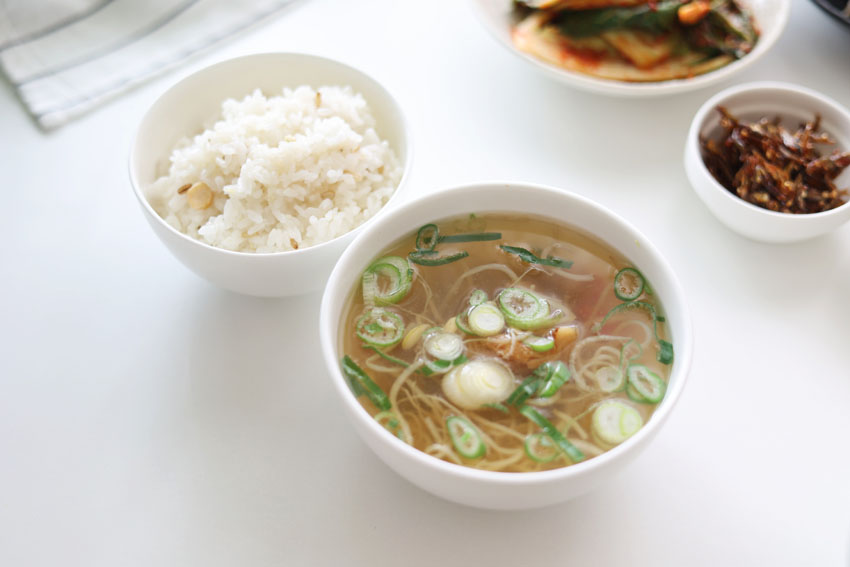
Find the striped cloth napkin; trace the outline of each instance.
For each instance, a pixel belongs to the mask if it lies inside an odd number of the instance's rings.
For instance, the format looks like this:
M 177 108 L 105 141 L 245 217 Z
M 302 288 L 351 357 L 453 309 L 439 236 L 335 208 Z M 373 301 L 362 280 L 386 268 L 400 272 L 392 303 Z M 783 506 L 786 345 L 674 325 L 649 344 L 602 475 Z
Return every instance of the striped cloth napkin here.
M 0 64 L 28 110 L 43 129 L 56 128 L 126 90 L 178 64 L 190 56 L 268 17 L 293 0 L 2 0 L 0 4 Z

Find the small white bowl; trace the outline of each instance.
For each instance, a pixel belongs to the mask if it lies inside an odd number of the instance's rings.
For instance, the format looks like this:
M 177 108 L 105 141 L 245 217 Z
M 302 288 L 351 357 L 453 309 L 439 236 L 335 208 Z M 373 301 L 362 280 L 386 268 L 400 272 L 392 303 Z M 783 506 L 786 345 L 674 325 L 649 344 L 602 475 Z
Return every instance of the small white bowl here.
M 519 50 L 514 46 L 511 36 L 511 30 L 514 20 L 512 13 L 512 0 L 471 0 L 474 10 L 485 27 L 503 46 L 542 73 L 575 88 L 602 94 L 623 97 L 648 97 L 670 95 L 695 90 L 719 83 L 737 74 L 754 63 L 769 51 L 781 35 L 787 23 L 790 11 L 791 0 L 740 0 L 741 4 L 751 10 L 760 33 L 760 38 L 753 50 L 742 58 L 714 71 L 691 78 L 657 82 L 640 83 L 602 79 L 558 67 Z
M 785 126 L 791 128 L 813 119 L 816 113 L 821 115 L 821 130 L 831 135 L 837 143 L 828 150 L 850 150 L 850 112 L 835 101 L 810 89 L 790 84 L 774 82 L 758 82 L 736 86 L 722 91 L 710 98 L 697 112 L 690 127 L 685 145 L 684 160 L 686 174 L 694 190 L 719 221 L 737 233 L 757 241 L 776 243 L 800 241 L 819 236 L 836 228 L 850 219 L 850 203 L 828 211 L 808 214 L 793 214 L 770 211 L 747 202 L 733 194 L 720 184 L 708 170 L 702 158 L 699 140 L 701 135 L 710 138 L 719 134 L 719 115 L 716 110 L 717 106 L 723 106 L 733 115 L 742 120 L 757 120 L 762 117 L 780 116 Z M 839 188 L 850 188 L 850 167 L 837 178 L 836 183 Z
M 692 327 L 683 291 L 672 270 L 656 249 L 645 237 L 618 215 L 581 196 L 558 189 L 534 185 L 494 182 L 463 186 L 430 194 L 396 208 L 364 230 L 343 254 L 331 275 L 322 300 L 320 319 L 320 339 L 324 357 L 335 392 L 355 429 L 361 437 L 387 465 L 412 483 L 438 496 L 461 504 L 490 509 L 519 509 L 539 507 L 561 502 L 586 492 L 620 471 L 643 450 L 659 431 L 677 402 L 684 386 L 692 357 Z M 340 329 L 346 302 L 359 282 L 362 271 L 388 244 L 410 233 L 415 227 L 451 216 L 486 212 L 506 212 L 547 217 L 593 235 L 617 250 L 642 270 L 662 301 L 676 352 L 666 395 L 644 427 L 624 443 L 601 455 L 572 466 L 543 472 L 510 473 L 479 470 L 449 463 L 428 455 L 403 442 L 376 422 L 355 398 L 340 369 Z
M 280 297 L 304 293 L 321 289 L 340 254 L 364 225 L 327 242 L 293 251 L 274 253 L 257 253 L 235 252 L 211 246 L 176 230 L 158 215 L 145 197 L 144 189 L 168 170 L 169 157 L 178 140 L 201 132 L 209 121 L 220 114 L 222 102 L 229 98 L 241 98 L 258 88 L 267 96 L 279 94 L 284 87 L 338 85 L 351 87 L 366 99 L 376 120 L 376 130 L 381 138 L 387 140 L 403 166 L 403 174 L 394 194 L 376 217 L 398 202 L 410 170 L 412 161 L 412 144 L 407 122 L 399 104 L 383 86 L 361 71 L 340 62 L 313 55 L 294 53 L 265 53 L 240 57 L 214 64 L 184 78 L 160 96 L 142 119 L 132 147 L 129 165 L 131 183 L 145 216 L 159 238 L 180 261 L 197 274 L 215 284 L 235 292 L 255 296 Z M 375 221 L 373 216 L 365 225 Z

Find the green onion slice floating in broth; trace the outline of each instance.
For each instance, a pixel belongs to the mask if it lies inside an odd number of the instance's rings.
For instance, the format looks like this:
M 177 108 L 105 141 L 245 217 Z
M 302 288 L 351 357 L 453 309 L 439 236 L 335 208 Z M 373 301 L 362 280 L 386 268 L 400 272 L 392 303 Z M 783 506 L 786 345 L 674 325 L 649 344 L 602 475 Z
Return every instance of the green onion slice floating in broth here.
M 562 385 L 568 381 L 570 377 L 570 372 L 566 364 L 561 361 L 546 361 L 535 369 L 534 373 L 542 382 L 538 396 L 545 398 L 550 397 L 554 395 Z
M 505 326 L 505 318 L 502 312 L 492 302 L 485 302 L 472 307 L 469 311 L 467 317 L 468 328 L 476 335 L 486 337 L 495 335 L 501 332 Z
M 640 399 L 636 400 L 648 403 L 659 403 L 663 398 L 666 391 L 666 383 L 659 376 L 644 365 L 640 364 L 630 364 L 626 371 L 628 384 L 639 395 Z
M 530 397 L 534 396 L 540 386 L 541 380 L 539 376 L 532 374 L 523 380 L 521 384 L 515 388 L 506 401 L 507 404 L 517 406 L 521 405 Z
M 397 303 L 406 297 L 410 290 L 413 277 L 413 270 L 408 260 L 397 256 L 386 256 L 376 261 L 366 269 L 363 275 L 364 298 L 367 298 L 367 291 L 373 297 L 375 305 L 387 305 Z
M 439 239 L 439 228 L 434 224 L 426 224 L 420 228 L 417 234 L 415 245 L 418 251 L 433 251 Z
M 424 342 L 424 348 L 427 353 L 433 357 L 440 360 L 450 362 L 459 358 L 463 353 L 464 349 L 464 345 L 462 337 L 456 334 L 443 331 L 428 334 Z
M 666 320 L 660 316 L 653 305 L 644 301 L 628 301 L 615 306 L 604 316 L 602 320 L 594 325 L 594 329 L 598 331 L 614 316 L 625 311 L 633 309 L 642 309 L 648 312 L 653 322 L 653 329 L 654 335 L 659 346 L 659 351 L 656 356 L 659 362 L 666 364 L 671 364 L 674 359 L 673 345 L 668 341 L 659 338 L 658 333 L 657 322 Z
M 486 292 L 480 289 L 474 289 L 471 293 L 468 301 L 470 306 L 474 307 L 475 306 L 487 302 L 489 298 Z
M 390 410 L 380 412 L 374 416 L 375 420 L 386 429 L 403 441 L 406 441 L 405 438 L 404 432 L 401 427 L 401 423 L 399 420 L 397 414 Z
M 504 316 L 507 323 L 515 328 L 523 330 L 533 330 L 554 324 L 563 314 L 559 311 L 550 314 L 549 304 L 546 300 L 527 290 L 518 288 L 506 288 L 499 293 L 497 300 L 498 305 Z
M 552 336 L 541 337 L 535 336 L 524 338 L 523 343 L 532 350 L 536 352 L 546 352 L 553 349 L 555 345 L 554 337 Z
M 386 308 L 376 307 L 363 314 L 356 322 L 356 335 L 369 345 L 383 347 L 394 345 L 402 340 L 404 333 L 404 324 L 400 316 Z
M 449 416 L 446 420 L 446 426 L 448 430 L 450 438 L 455 449 L 463 457 L 469 459 L 474 459 L 482 457 L 486 451 L 486 446 L 480 434 L 477 429 L 468 419 L 458 416 Z
M 592 430 L 594 437 L 607 446 L 614 446 L 618 445 L 636 433 L 643 425 L 643 419 L 638 411 L 633 407 L 621 401 L 608 399 L 599 404 L 594 411 L 592 418 Z
M 408 256 L 413 263 L 424 266 L 440 266 L 457 261 L 469 256 L 468 252 L 464 251 L 446 255 L 436 255 L 429 253 L 431 251 L 418 251 L 409 253 Z
M 379 348 L 375 346 L 367 344 L 362 344 L 363 348 L 374 351 L 378 355 L 385 360 L 404 367 L 408 367 L 409 363 L 405 362 L 405 361 L 384 352 Z
M 539 257 L 530 251 L 524 248 L 514 246 L 500 245 L 500 248 L 506 252 L 517 255 L 522 260 L 526 262 L 531 263 L 567 269 L 571 268 L 574 262 L 551 256 L 544 258 Z
M 550 438 L 541 433 L 535 433 L 526 437 L 524 444 L 525 453 L 528 457 L 537 462 L 545 463 L 550 462 L 556 458 L 560 453 L 559 449 Z
M 346 354 L 342 360 L 342 369 L 357 396 L 365 394 L 378 409 L 384 411 L 391 409 L 391 403 L 388 397 L 378 385 Z
M 471 233 L 450 235 L 438 236 L 438 242 L 443 243 L 453 243 L 470 242 L 489 241 L 500 240 L 502 237 L 501 233 L 495 232 L 485 232 L 481 233 Z
M 520 412 L 542 429 L 542 432 L 552 440 L 558 448 L 566 454 L 568 458 L 575 463 L 582 461 L 587 457 L 574 445 L 568 441 L 566 437 L 547 419 L 541 413 L 531 406 L 525 405 L 520 408 Z
M 639 271 L 634 268 L 627 267 L 618 271 L 614 279 L 614 292 L 617 298 L 623 301 L 629 301 L 637 299 L 643 293 L 645 285 L 645 279 Z

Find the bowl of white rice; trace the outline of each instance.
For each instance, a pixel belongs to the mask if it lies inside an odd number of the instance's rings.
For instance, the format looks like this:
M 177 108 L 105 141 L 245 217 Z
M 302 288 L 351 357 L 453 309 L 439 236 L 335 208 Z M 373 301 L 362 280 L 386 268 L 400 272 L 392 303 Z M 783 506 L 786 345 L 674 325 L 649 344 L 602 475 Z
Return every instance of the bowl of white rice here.
M 217 63 L 188 76 L 167 90 L 143 117 L 129 158 L 132 187 L 153 230 L 182 263 L 209 282 L 238 293 L 268 297 L 288 296 L 321 289 L 339 255 L 359 230 L 399 200 L 411 163 L 411 142 L 403 112 L 394 97 L 379 83 L 361 71 L 337 61 L 313 55 L 289 53 L 269 53 L 246 56 Z

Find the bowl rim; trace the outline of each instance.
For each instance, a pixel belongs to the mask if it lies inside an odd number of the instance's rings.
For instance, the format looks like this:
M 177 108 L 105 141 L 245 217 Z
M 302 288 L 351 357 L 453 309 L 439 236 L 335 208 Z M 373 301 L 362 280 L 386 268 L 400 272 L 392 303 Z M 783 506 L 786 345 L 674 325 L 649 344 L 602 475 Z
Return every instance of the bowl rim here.
M 395 453 L 400 453 L 431 472 L 467 480 L 505 486 L 542 484 L 573 477 L 583 477 L 631 455 L 653 437 L 664 423 L 679 400 L 686 383 L 693 357 L 693 326 L 684 290 L 670 265 L 653 244 L 627 220 L 615 212 L 577 193 L 549 185 L 499 180 L 492 180 L 445 187 L 403 203 L 359 234 L 338 260 L 323 293 L 319 318 L 320 341 L 324 360 L 334 387 L 351 415 L 376 436 L 386 441 Z M 421 204 L 449 199 L 458 194 L 478 191 L 486 194 L 504 186 L 519 191 L 545 194 L 554 199 L 562 199 L 583 205 L 607 217 L 620 231 L 639 244 L 653 259 L 670 288 L 669 305 L 675 303 L 679 309 L 677 315 L 682 331 L 682 337 L 676 337 L 676 357 L 671 375 L 677 378 L 668 388 L 664 398 L 642 429 L 621 444 L 597 456 L 575 464 L 545 471 L 525 472 L 507 472 L 483 470 L 447 462 L 427 454 L 403 442 L 375 421 L 353 395 L 341 372 L 336 357 L 338 336 L 332 336 L 336 315 L 329 312 L 335 294 L 349 290 L 336 289 L 344 282 L 352 267 L 347 265 L 352 254 L 396 216 L 415 215 Z
M 775 0 L 776 25 L 771 27 L 767 35 L 762 28 L 756 47 L 747 55 L 720 68 L 698 76 L 688 78 L 654 82 L 631 82 L 600 78 L 561 68 L 519 50 L 503 37 L 498 29 L 488 19 L 484 5 L 496 0 L 470 0 L 478 20 L 496 41 L 510 52 L 549 76 L 566 84 L 586 91 L 614 96 L 638 98 L 642 97 L 665 96 L 697 90 L 719 83 L 754 63 L 770 50 L 782 35 L 790 16 L 791 0 Z
M 827 108 L 844 117 L 850 124 L 850 111 L 834 99 L 816 90 L 789 82 L 777 81 L 755 81 L 732 86 L 722 90 L 705 101 L 695 113 L 690 126 L 686 144 L 687 150 L 696 157 L 694 161 L 699 175 L 705 178 L 712 189 L 723 194 L 725 201 L 739 205 L 755 214 L 770 219 L 784 219 L 780 222 L 795 223 L 799 224 L 817 222 L 817 219 L 825 219 L 850 213 L 850 198 L 843 204 L 830 210 L 811 213 L 788 213 L 768 210 L 748 202 L 734 194 L 717 181 L 705 165 L 699 145 L 699 137 L 711 113 L 720 105 L 738 95 L 763 92 L 767 96 L 778 93 L 785 93 L 805 98 L 813 103 L 813 111 L 818 113 L 818 108 Z M 770 99 L 766 98 L 766 105 L 770 105 Z
M 407 183 L 412 169 L 414 151 L 410 120 L 395 94 L 381 82 L 370 74 L 355 66 L 337 59 L 305 52 L 289 51 L 265 51 L 227 58 L 202 67 L 174 81 L 160 92 L 144 113 L 135 128 L 128 156 L 128 175 L 133 192 L 148 217 L 183 242 L 203 250 L 242 259 L 265 258 L 275 258 L 283 256 L 296 256 L 318 251 L 325 248 L 334 248 L 341 240 L 350 238 L 399 201 L 399 195 Z M 385 204 L 371 217 L 349 231 L 326 241 L 295 250 L 272 252 L 258 252 L 236 251 L 218 247 L 194 238 L 177 230 L 156 212 L 146 197 L 139 181 L 134 158 L 139 148 L 139 135 L 156 108 L 170 94 L 186 83 L 220 67 L 241 64 L 260 58 L 287 58 L 311 60 L 336 66 L 353 72 L 377 87 L 387 99 L 398 118 L 406 153 L 402 169 L 402 174 L 394 190 Z

